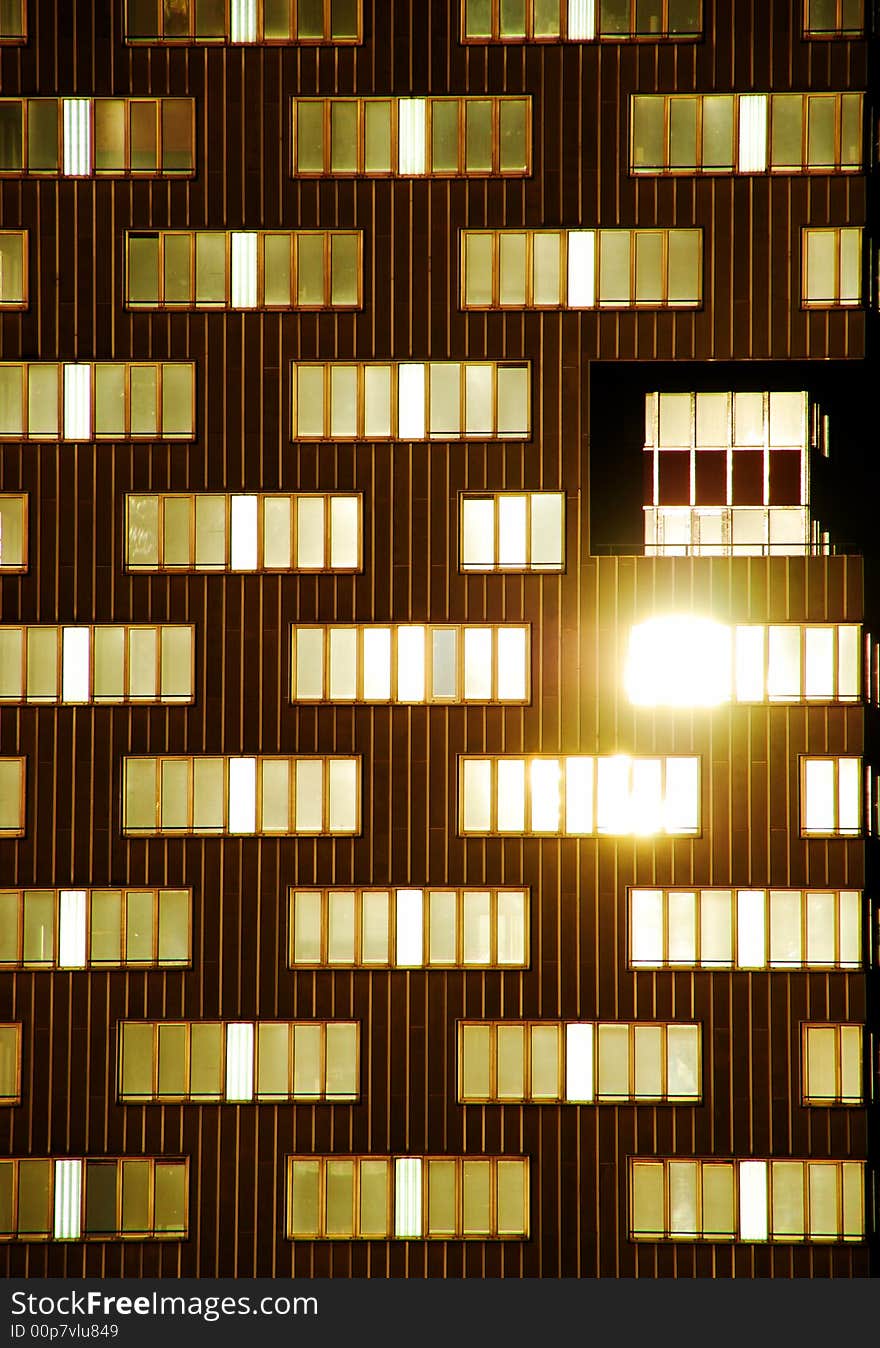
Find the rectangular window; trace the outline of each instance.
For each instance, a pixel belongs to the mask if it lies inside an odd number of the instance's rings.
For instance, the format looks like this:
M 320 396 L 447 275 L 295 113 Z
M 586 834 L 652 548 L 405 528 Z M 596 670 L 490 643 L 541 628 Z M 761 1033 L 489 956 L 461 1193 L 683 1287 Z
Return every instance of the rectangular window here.
M 862 635 L 858 624 L 722 624 L 709 619 L 675 616 L 647 620 L 632 627 L 624 672 L 624 684 L 631 702 L 643 706 L 692 706 L 740 703 L 858 702 L 861 698 Z
M 619 1103 L 626 1101 L 693 1101 L 701 1099 L 701 1030 L 698 1024 L 670 1023 L 590 1023 L 508 1020 L 493 1022 L 458 1022 L 458 1098 L 460 1102 Z
M 362 305 L 362 233 L 358 231 L 190 231 L 126 232 L 126 306 L 131 309 L 200 309 L 359 309 Z
M 386 1156 L 309 1155 L 288 1157 L 287 1182 L 287 1238 L 292 1240 L 355 1239 L 523 1239 L 529 1236 L 529 1159 L 524 1157 Z
M 195 438 L 195 364 L 188 362 L 116 362 L 84 363 L 0 362 L 0 440 L 96 440 L 169 439 L 190 440 Z
M 294 626 L 291 630 L 291 701 L 438 703 L 475 702 L 527 703 L 530 699 L 530 636 L 528 626 L 498 625 L 424 625 L 398 624 L 389 626 L 371 625 Z
M 818 38 L 856 37 L 864 35 L 864 0 L 804 0 L 804 36 L 808 38 Z
M 702 233 L 701 229 L 505 230 L 461 230 L 461 305 L 464 309 L 523 308 L 565 309 L 646 307 L 651 308 L 699 307 L 702 302 Z
M 784 94 L 672 95 L 633 95 L 631 99 L 630 171 L 637 174 L 680 173 L 685 174 L 838 172 L 859 170 L 862 166 L 862 95 L 858 93 L 788 93 Z
M 26 804 L 25 792 L 26 774 L 26 759 L 22 757 L 0 757 L 0 837 L 10 837 L 23 836 L 25 832 Z
M 854 1242 L 864 1240 L 864 1162 L 852 1161 L 673 1159 L 649 1160 L 630 1158 L 630 1238 L 638 1240 L 679 1240 L 721 1242 Z
M 803 837 L 859 836 L 862 831 L 863 790 L 862 763 L 858 757 L 819 757 L 801 756 L 800 831 Z
M 347 1021 L 176 1022 L 120 1021 L 118 1040 L 118 1099 L 124 1103 L 176 1100 L 180 1101 L 277 1102 L 288 1100 L 343 1102 L 359 1099 L 359 1023 Z
M 26 571 L 28 550 L 27 530 L 28 520 L 28 498 L 26 493 L 0 493 L 0 572 Z
M 806 969 L 858 969 L 862 967 L 863 895 L 857 890 L 725 889 L 687 889 L 631 888 L 628 893 L 628 963 L 631 968 L 676 968 L 801 970 Z
M 133 44 L 185 44 L 189 43 L 240 44 L 358 44 L 362 42 L 362 0 L 126 0 L 126 42 Z
M 291 968 L 347 967 L 524 968 L 529 964 L 529 891 L 520 889 L 293 889 L 289 889 L 289 931 L 288 962 Z
M 239 835 L 339 834 L 352 835 L 360 833 L 360 795 L 361 759 L 355 756 L 261 757 L 127 757 L 123 759 L 122 832 L 132 835 L 170 834 Z
M 802 233 L 802 299 L 805 307 L 859 306 L 862 300 L 862 229 L 855 228 L 803 228 Z
M 0 235 L 0 309 L 26 309 L 28 305 L 28 234 L 26 230 L 1 230 Z
M 702 28 L 701 0 L 613 0 L 462 0 L 462 41 L 466 43 L 589 41 L 597 39 L 614 40 L 700 37 Z
M 292 98 L 292 149 L 291 172 L 295 177 L 318 176 L 444 176 L 528 176 L 531 171 L 531 98 L 510 96 L 462 97 L 445 96 L 429 98 Z
M 187 889 L 95 889 L 30 889 L 0 890 L 0 968 L 61 969 L 131 967 L 187 967 L 191 962 L 191 891 Z
M 253 495 L 160 493 L 126 495 L 125 567 L 132 571 L 212 571 L 219 572 L 296 571 L 332 571 L 353 572 L 362 570 L 363 505 L 361 495 L 353 493 L 262 493 Z
M 192 702 L 194 697 L 194 627 L 163 625 L 100 625 L 93 627 L 0 626 L 0 703 L 85 703 Z
M 0 1106 L 20 1104 L 21 1092 L 21 1050 L 22 1028 L 20 1024 L 1 1024 L 0 1029 Z
M 473 493 L 459 494 L 459 570 L 466 571 L 563 571 L 565 564 L 565 495 L 560 492 L 500 492 L 480 494 Z
M 705 507 L 645 506 L 645 556 L 747 557 L 752 556 L 808 556 L 821 553 L 825 547 L 814 534 L 809 506 L 756 507 L 744 506 L 722 507 Z
M 293 440 L 386 440 L 527 439 L 530 435 L 530 365 L 525 362 L 357 362 L 292 363 L 292 408 L 291 435 Z
M 189 1166 L 188 1158 L 117 1158 L 101 1157 L 80 1159 L 22 1158 L 0 1160 L 0 1240 L 41 1240 L 184 1239 L 188 1236 Z
M 0 176 L 193 176 L 195 171 L 195 100 L 190 98 L 0 98 Z
M 695 757 L 633 758 L 623 755 L 599 757 L 577 756 L 553 757 L 459 756 L 459 809 L 458 830 L 461 835 L 512 834 L 643 836 L 662 834 L 694 837 L 700 833 L 700 760 Z
M 802 1029 L 802 1104 L 807 1105 L 862 1105 L 865 1100 L 863 1082 L 863 1042 L 866 1027 L 856 1024 L 803 1024 Z
M 0 43 L 24 43 L 27 39 L 27 0 L 0 0 Z

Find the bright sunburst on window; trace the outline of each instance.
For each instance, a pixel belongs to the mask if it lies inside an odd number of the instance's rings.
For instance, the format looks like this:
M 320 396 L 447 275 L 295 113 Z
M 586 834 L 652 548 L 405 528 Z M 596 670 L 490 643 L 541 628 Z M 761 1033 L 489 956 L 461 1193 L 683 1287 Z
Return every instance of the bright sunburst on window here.
M 635 626 L 632 630 L 623 681 L 632 703 L 645 706 L 713 706 L 731 700 L 732 691 L 731 628 L 709 619 L 684 616 L 670 616 L 648 620 Z

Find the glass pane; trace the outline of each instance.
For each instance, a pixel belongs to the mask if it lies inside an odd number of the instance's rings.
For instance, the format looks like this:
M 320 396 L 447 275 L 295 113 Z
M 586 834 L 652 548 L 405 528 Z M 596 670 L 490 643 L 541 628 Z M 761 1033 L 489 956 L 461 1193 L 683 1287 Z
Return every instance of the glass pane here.
M 55 924 L 56 898 L 52 892 L 31 890 L 24 892 L 23 909 L 23 960 L 25 964 L 49 964 L 55 959 Z
M 500 171 L 505 172 L 525 172 L 528 167 L 529 157 L 528 134 L 528 104 L 526 100 L 503 99 L 500 104 Z
M 354 1234 L 354 1162 L 347 1160 L 328 1160 L 326 1164 L 326 1235 L 331 1236 L 350 1236 Z
M 434 100 L 429 103 L 432 132 L 431 168 L 434 173 L 456 173 L 459 168 L 459 102 L 455 100 Z
M 27 108 L 27 123 L 28 169 L 34 171 L 56 171 L 59 165 L 58 148 L 59 136 L 57 100 L 28 99 Z M 101 99 L 95 102 L 95 109 L 101 108 Z
M 316 891 L 292 891 L 291 896 L 291 959 L 293 964 L 320 964 L 322 955 L 321 938 L 323 901 L 321 893 Z
M 158 1027 L 158 1095 L 181 1099 L 186 1097 L 188 1093 L 187 1053 L 188 1027 L 182 1024 L 170 1024 L 160 1023 Z
M 189 16 L 192 0 L 163 0 L 162 6 L 163 16 L 163 33 L 166 38 L 184 37 L 189 35 Z
M 790 95 L 777 94 L 771 96 L 771 167 L 776 169 L 793 168 L 800 168 L 802 164 L 802 136 L 803 98 L 800 94 Z
M 492 5 L 492 0 L 466 0 L 465 27 L 465 36 L 470 37 L 492 37 L 491 17 Z
M 188 963 L 190 958 L 190 895 L 184 890 L 164 890 L 159 893 L 159 925 L 158 958 L 160 963 Z
M 701 232 L 697 230 L 671 230 L 668 236 L 668 266 L 667 299 L 670 304 L 686 303 L 691 304 L 699 303 L 701 296 Z
M 491 1209 L 491 1163 L 487 1161 L 474 1161 L 466 1160 L 462 1162 L 463 1180 L 463 1205 L 464 1235 L 488 1235 L 491 1231 L 490 1213 Z
M 324 170 L 324 105 L 322 100 L 314 101 L 296 101 L 295 107 L 296 149 L 296 171 L 300 173 L 312 173 L 321 174 Z
M 536 38 L 560 36 L 560 0 L 533 0 L 533 22 L 534 34 Z
M 21 1160 L 18 1164 L 18 1216 L 17 1231 L 19 1235 L 48 1233 L 52 1228 L 50 1209 L 50 1181 L 53 1164 L 52 1160 Z
M 296 304 L 302 307 L 322 307 L 325 303 L 325 246 L 323 233 L 298 235 L 295 240 L 296 258 Z
M 122 905 L 123 893 L 119 890 L 94 890 L 91 896 L 89 929 L 90 933 L 90 943 L 89 956 L 91 963 L 104 963 L 119 964 L 123 958 L 122 941 Z
M 833 167 L 836 159 L 835 144 L 835 128 L 837 96 L 832 94 L 808 97 L 807 150 L 807 162 L 811 168 Z
M 132 304 L 156 305 L 159 299 L 159 278 L 158 274 L 159 242 L 158 235 L 130 235 L 128 241 L 128 270 L 127 303 Z
M 630 300 L 630 230 L 600 230 L 599 235 L 600 256 L 599 261 L 599 304 L 628 304 Z
M 300 40 L 321 40 L 324 36 L 323 0 L 298 0 L 296 8 L 296 37 Z M 289 6 L 290 0 L 285 0 L 285 4 Z
M 500 0 L 500 35 L 505 38 L 525 36 L 526 26 L 526 0 Z
M 665 99 L 661 96 L 636 96 L 632 100 L 632 134 L 631 151 L 633 168 L 660 168 L 664 165 L 665 157 L 664 113 Z
M 134 1161 L 128 1160 L 122 1162 L 122 1230 L 129 1233 L 150 1231 L 149 1212 L 152 1183 L 151 1165 L 149 1161 Z
M 225 1027 L 218 1023 L 202 1023 L 190 1025 L 190 1095 L 192 1099 L 203 1098 L 217 1099 L 222 1098 L 225 1061 Z
M 355 173 L 357 169 L 358 129 L 357 103 L 353 101 L 334 100 L 331 106 L 331 171 L 335 173 Z
M 0 101 L 0 171 L 17 171 L 23 168 L 22 105 L 20 100 Z
M 20 437 L 23 432 L 23 410 L 22 406 L 24 369 L 20 366 L 3 364 L 0 368 L 0 434 L 4 437 Z M 57 434 L 57 370 L 56 372 L 55 425 Z
M 126 432 L 125 421 L 125 398 L 126 372 L 123 363 L 95 364 L 95 435 L 102 437 L 124 437 Z M 47 400 L 47 410 L 51 409 L 51 401 Z M 57 390 L 54 401 L 57 403 Z
M 0 234 L 0 301 L 7 303 L 23 303 L 25 292 L 24 257 L 24 236 L 20 233 Z
M 428 1208 L 426 1230 L 429 1235 L 437 1237 L 456 1234 L 456 1162 L 452 1160 L 440 1160 L 432 1159 L 427 1162 L 428 1170 Z
M 500 301 L 502 305 L 524 306 L 526 302 L 527 250 L 527 234 L 505 231 L 500 235 Z
M 166 1162 L 156 1161 L 155 1166 L 155 1194 L 153 1227 L 156 1232 L 174 1232 L 185 1234 L 187 1227 L 187 1168 L 183 1162 Z
M 658 232 L 638 231 L 635 236 L 636 250 L 636 289 L 635 298 L 637 303 L 658 303 L 663 301 L 663 236 Z
M 388 1192 L 389 1162 L 382 1160 L 371 1160 L 363 1159 L 360 1163 L 360 1235 L 382 1238 L 390 1234 L 388 1208 Z
M 337 40 L 354 39 L 358 38 L 358 0 L 330 0 L 330 36 Z
M 107 1162 L 87 1162 L 85 1168 L 85 1209 L 84 1230 L 90 1234 L 111 1233 L 118 1229 L 116 1208 L 118 1167 L 116 1160 Z
M 365 123 L 365 156 L 364 161 L 365 171 L 369 173 L 388 173 L 391 169 L 391 102 L 368 100 L 365 105 L 364 113 Z
M 225 0 L 195 0 L 195 31 L 196 35 L 203 38 L 214 37 L 223 37 L 226 31 Z
M 152 891 L 128 891 L 126 907 L 126 947 L 125 956 L 127 961 L 145 963 L 151 962 L 155 959 L 154 946 L 155 899 Z
M 361 962 L 366 965 L 371 964 L 382 965 L 390 963 L 390 949 L 389 891 L 367 891 L 362 894 L 361 937 Z
M 200 494 L 195 497 L 195 534 L 194 557 L 196 568 L 224 567 L 226 559 L 227 507 L 226 497 Z M 171 536 L 175 539 L 174 554 L 175 560 L 181 563 L 188 562 L 190 553 L 190 536 L 192 529 L 190 500 L 176 500 L 172 498 L 165 502 L 166 562 L 169 561 L 169 542 Z
M 265 305 L 288 307 L 291 302 L 291 235 L 286 233 L 265 235 L 263 243 L 264 272 L 263 277 L 263 297 Z
M 465 102 L 466 126 L 466 155 L 465 164 L 467 172 L 490 172 L 492 168 L 492 103 L 487 100 L 471 100 Z
M 265 1022 L 257 1026 L 256 1075 L 256 1094 L 259 1099 L 284 1099 L 290 1096 L 290 1028 L 288 1023 Z
M 557 305 L 562 302 L 561 283 L 561 235 L 556 232 L 549 233 L 537 232 L 533 236 L 533 303 L 537 305 Z

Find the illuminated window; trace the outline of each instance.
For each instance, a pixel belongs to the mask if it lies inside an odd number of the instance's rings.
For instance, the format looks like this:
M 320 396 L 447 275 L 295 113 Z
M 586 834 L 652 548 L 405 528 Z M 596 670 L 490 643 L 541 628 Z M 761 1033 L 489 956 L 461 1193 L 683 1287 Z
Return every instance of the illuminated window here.
M 188 1233 L 189 1179 L 187 1158 L 124 1158 L 100 1157 L 80 1159 L 25 1158 L 0 1160 L 0 1239 L 34 1240 L 185 1239 Z
M 682 1240 L 792 1243 L 805 1241 L 844 1242 L 864 1240 L 864 1163 L 855 1161 L 757 1160 L 738 1159 L 648 1160 L 630 1158 L 630 1238 L 644 1240 Z
M 292 174 L 297 177 L 314 176 L 525 176 L 531 172 L 531 101 L 529 97 L 484 97 L 382 98 L 313 98 L 292 100 Z
M 127 232 L 126 306 L 130 308 L 221 308 L 244 309 L 265 308 L 358 309 L 362 303 L 362 233 L 355 231 L 195 231 Z
M 23 836 L 25 831 L 25 793 L 26 761 L 25 757 L 0 757 L 0 837 Z
M 523 1157 L 379 1156 L 288 1156 L 287 1185 L 287 1239 L 524 1239 L 529 1235 L 529 1160 Z
M 288 960 L 291 967 L 333 967 L 524 968 L 529 964 L 529 892 L 521 889 L 289 889 L 289 939 Z
M 140 966 L 159 967 L 184 967 L 191 963 L 191 891 L 182 889 L 30 889 L 0 890 L 0 968 L 61 969 Z
M 0 234 L 0 309 L 26 309 L 28 304 L 28 236 L 26 230 L 2 230 Z
M 1 1024 L 0 1029 L 0 1105 L 11 1105 L 20 1103 L 21 1091 L 21 1024 Z
M 809 38 L 833 38 L 843 36 L 861 36 L 864 32 L 864 0 L 804 0 L 804 35 Z
M 787 94 L 668 95 L 632 95 L 631 108 L 630 168 L 633 173 L 762 173 L 769 170 L 786 173 L 810 171 L 826 173 L 860 169 L 862 162 L 862 95 L 857 93 Z
M 528 438 L 530 434 L 530 364 L 523 362 L 443 362 L 408 363 L 348 362 L 298 363 L 292 364 L 292 439 L 420 440 Z
M 757 507 L 743 506 L 721 507 L 688 507 L 663 506 L 645 508 L 645 556 L 798 556 L 811 555 L 822 551 L 808 507 Z
M 799 969 L 857 969 L 862 967 L 862 893 L 854 890 L 676 889 L 633 888 L 629 890 L 628 961 L 632 968 Z
M 22 493 L 1 493 L 0 498 L 0 571 L 25 571 L 27 567 L 27 546 L 28 502 L 27 494 Z
M 193 439 L 195 435 L 195 365 L 188 362 L 114 362 L 90 363 L 0 362 L 0 440 L 66 440 Z
M 123 1103 L 161 1100 L 248 1102 L 299 1100 L 353 1101 L 359 1098 L 359 1024 L 350 1021 L 164 1022 L 124 1021 L 119 1023 L 118 1096 Z
M 702 231 L 698 229 L 508 230 L 465 230 L 461 231 L 461 304 L 464 309 L 700 307 L 702 292 Z
M 861 271 L 862 233 L 861 228 L 806 228 L 802 230 L 803 288 L 803 304 L 808 307 L 852 306 L 859 305 L 862 299 Z
M 265 493 L 247 495 L 159 493 L 126 495 L 125 567 L 133 571 L 359 571 L 362 566 L 362 497 L 353 493 L 328 494 L 310 493 L 281 494 Z
M 802 1028 L 803 1036 L 802 1059 L 803 1105 L 860 1105 L 864 1103 L 862 1043 L 865 1031 L 863 1025 L 849 1024 L 804 1024 Z
M 218 835 L 356 834 L 360 832 L 360 759 L 356 757 L 257 757 L 124 757 L 123 761 L 122 826 L 125 834 L 142 835 L 172 833 Z
M 423 625 L 402 624 L 390 626 L 296 626 L 291 629 L 291 700 L 424 703 L 489 702 L 526 703 L 530 698 L 530 650 L 529 627 L 508 625 Z
M 701 1032 L 699 1024 L 593 1023 L 506 1020 L 494 1022 L 458 1022 L 458 1100 L 463 1103 L 496 1102 L 619 1103 L 623 1101 L 692 1101 L 701 1099 Z
M 461 494 L 459 524 L 459 568 L 463 571 L 560 571 L 564 569 L 565 522 L 565 498 L 562 492 L 500 492 L 485 494 Z
M 862 766 L 859 757 L 801 757 L 800 831 L 802 836 L 858 836 L 862 830 Z
M 126 0 L 126 41 L 130 43 L 215 43 L 248 44 L 252 43 L 349 44 L 362 42 L 362 0 Z
M 45 175 L 83 176 L 193 176 L 195 169 L 194 146 L 194 100 L 187 98 L 4 98 L 0 99 L 0 176 Z
M 1 626 L 0 631 L 0 702 L 62 703 L 187 702 L 193 701 L 194 653 L 194 627 L 165 625 L 101 625 L 93 627 Z
M 18 43 L 26 41 L 27 35 L 27 0 L 0 0 L 0 43 Z
M 706 619 L 672 616 L 639 623 L 631 631 L 624 680 L 630 701 L 643 706 L 710 706 L 732 701 L 745 702 L 859 701 L 861 696 L 861 628 L 854 624 L 722 624 Z
M 497 41 L 505 42 L 588 41 L 596 39 L 667 38 L 698 37 L 701 31 L 701 0 L 462 0 L 462 40 L 467 43 Z
M 459 758 L 459 833 L 464 834 L 633 835 L 663 834 L 693 836 L 700 832 L 700 761 L 696 757 L 635 758 L 617 755 L 601 757 L 490 757 L 463 756 Z

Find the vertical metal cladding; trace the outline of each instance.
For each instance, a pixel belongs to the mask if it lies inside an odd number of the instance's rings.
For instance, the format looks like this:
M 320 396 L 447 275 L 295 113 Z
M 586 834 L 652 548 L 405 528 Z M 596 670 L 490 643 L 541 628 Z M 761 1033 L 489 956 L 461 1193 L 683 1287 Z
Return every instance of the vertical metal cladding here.
M 621 690 L 622 635 L 630 618 L 662 603 L 719 605 L 741 621 L 862 619 L 860 559 L 724 560 L 592 558 L 589 551 L 589 363 L 595 360 L 840 359 L 864 356 L 864 313 L 799 308 L 801 225 L 864 223 L 864 176 L 641 180 L 626 173 L 630 92 L 865 88 L 864 42 L 803 43 L 796 0 L 759 8 L 740 0 L 704 6 L 716 27 L 702 41 L 462 47 L 457 3 L 365 0 L 362 47 L 126 47 L 121 7 L 31 0 L 28 45 L 0 48 L 3 94 L 172 94 L 196 99 L 197 167 L 193 180 L 6 179 L 1 185 L 4 227 L 30 231 L 30 308 L 0 315 L 2 359 L 188 359 L 197 362 L 197 441 L 193 444 L 2 444 L 0 489 L 30 495 L 29 571 L 0 581 L 3 622 L 178 622 L 197 626 L 193 707 L 5 707 L 0 718 L 0 755 L 28 755 L 27 836 L 0 842 L 0 867 L 8 887 L 164 885 L 193 888 L 192 970 L 0 974 L 0 1021 L 23 1022 L 22 1104 L 0 1114 L 0 1154 L 190 1156 L 190 1237 L 181 1243 L 4 1244 L 1 1267 L 15 1276 L 732 1276 L 865 1275 L 866 1246 L 636 1245 L 627 1239 L 627 1156 L 719 1155 L 865 1157 L 866 1111 L 806 1111 L 799 1102 L 800 1022 L 865 1017 L 862 975 L 635 972 L 626 969 L 626 887 L 631 884 L 862 886 L 862 843 L 798 838 L 797 754 L 861 752 L 859 707 L 764 707 L 636 715 Z M 284 1239 L 285 1156 L 307 1153 L 524 1154 L 531 1157 L 531 1238 L 524 1242 L 294 1243 Z M 455 1096 L 457 1018 L 697 1019 L 703 1025 L 705 1098 L 699 1106 L 459 1106 Z M 455 834 L 457 753 L 699 753 L 703 761 L 703 831 L 696 840 L 461 839 Z M 121 1105 L 115 1101 L 116 1023 L 123 1019 L 335 1018 L 362 1022 L 362 1097 L 356 1105 Z M 460 227 L 696 225 L 704 230 L 704 304 L 698 312 L 462 313 L 457 304 Z M 291 971 L 286 964 L 288 885 L 530 885 L 532 967 L 520 972 Z M 294 94 L 530 93 L 534 100 L 533 176 L 525 180 L 293 180 L 289 172 L 290 99 Z M 363 833 L 353 840 L 124 839 L 120 826 L 121 759 L 125 754 L 363 754 Z M 287 697 L 291 622 L 532 622 L 532 704 L 526 707 L 293 707 Z M 531 360 L 533 438 L 521 443 L 289 443 L 289 362 L 357 358 Z M 283 228 L 364 230 L 364 307 L 359 313 L 133 313 L 123 309 L 124 231 L 139 228 Z M 356 575 L 128 575 L 121 566 L 126 491 L 358 490 L 364 497 L 364 569 Z M 562 489 L 568 494 L 564 575 L 462 575 L 457 568 L 457 495 L 464 490 Z

